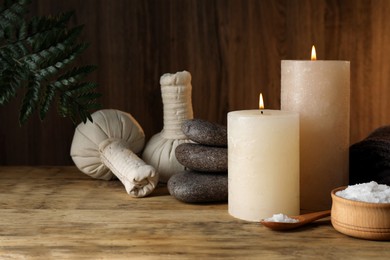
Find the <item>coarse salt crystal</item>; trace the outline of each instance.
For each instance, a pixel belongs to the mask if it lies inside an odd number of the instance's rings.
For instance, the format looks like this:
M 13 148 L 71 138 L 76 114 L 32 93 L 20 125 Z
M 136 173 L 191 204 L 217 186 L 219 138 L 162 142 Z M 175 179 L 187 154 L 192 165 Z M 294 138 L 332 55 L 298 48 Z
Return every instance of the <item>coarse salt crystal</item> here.
M 336 192 L 337 196 L 356 201 L 368 202 L 373 203 L 390 203 L 390 186 L 388 186 L 383 184 L 379 184 L 373 181 L 372 182 L 353 185 L 348 186 L 346 189 Z
M 292 223 L 296 223 L 300 221 L 297 219 L 288 217 L 288 216 L 281 213 L 279 214 L 274 214 L 272 217 L 264 219 L 263 221 L 270 222 L 275 222 Z

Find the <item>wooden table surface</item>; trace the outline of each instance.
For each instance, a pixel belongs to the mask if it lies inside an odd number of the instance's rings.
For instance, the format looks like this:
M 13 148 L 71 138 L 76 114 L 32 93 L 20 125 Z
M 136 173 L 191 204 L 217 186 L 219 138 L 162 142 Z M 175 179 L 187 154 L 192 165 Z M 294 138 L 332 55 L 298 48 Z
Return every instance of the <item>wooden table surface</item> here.
M 257 223 L 241 221 L 230 216 L 227 211 L 227 204 L 216 204 L 198 205 L 181 203 L 169 195 L 165 187 L 158 187 L 151 196 L 144 198 L 130 198 L 119 181 L 103 181 L 92 179 L 80 172 L 74 167 L 0 167 L 0 259 L 189 259 L 216 258 L 251 259 L 390 259 L 390 242 L 383 242 L 355 239 L 339 233 L 331 227 L 329 218 L 299 230 L 287 232 L 277 232 L 271 231 Z

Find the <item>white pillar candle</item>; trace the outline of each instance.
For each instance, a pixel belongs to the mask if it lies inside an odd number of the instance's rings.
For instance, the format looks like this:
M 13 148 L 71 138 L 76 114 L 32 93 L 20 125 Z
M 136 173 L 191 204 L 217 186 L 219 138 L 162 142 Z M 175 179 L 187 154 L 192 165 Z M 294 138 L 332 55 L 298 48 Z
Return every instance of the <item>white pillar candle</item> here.
M 350 61 L 305 61 L 283 60 L 281 64 L 281 109 L 298 112 L 300 116 L 300 176 L 301 208 L 309 210 L 321 210 L 330 208 L 331 204 L 330 192 L 334 188 L 348 184 L 348 158 L 350 113 Z
M 282 213 L 290 215 L 296 215 L 300 213 L 299 200 L 299 114 L 295 113 L 273 110 L 259 110 L 244 110 L 228 112 L 228 209 L 230 214 L 237 218 L 249 221 L 258 221 L 277 213 Z

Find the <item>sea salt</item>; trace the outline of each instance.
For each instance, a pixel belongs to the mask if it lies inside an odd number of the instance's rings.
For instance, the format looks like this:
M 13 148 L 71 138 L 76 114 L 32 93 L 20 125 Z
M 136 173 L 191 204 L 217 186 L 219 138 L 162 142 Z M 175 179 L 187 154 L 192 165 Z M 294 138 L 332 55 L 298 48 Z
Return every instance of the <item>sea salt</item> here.
M 272 217 L 264 219 L 264 221 L 269 222 L 275 222 L 292 223 L 296 223 L 300 221 L 297 219 L 291 218 L 281 213 L 279 214 L 274 214 Z
M 352 200 L 365 202 L 378 203 L 390 203 L 390 186 L 385 185 L 377 183 L 373 181 L 372 182 L 353 185 L 348 186 L 347 188 L 341 191 L 336 192 L 337 196 Z

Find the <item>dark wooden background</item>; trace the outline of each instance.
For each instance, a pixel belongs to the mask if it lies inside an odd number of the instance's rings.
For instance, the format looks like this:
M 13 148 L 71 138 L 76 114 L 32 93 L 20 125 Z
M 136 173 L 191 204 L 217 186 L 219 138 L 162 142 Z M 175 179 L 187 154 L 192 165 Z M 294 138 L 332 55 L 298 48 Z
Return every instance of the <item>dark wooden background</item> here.
M 148 138 L 162 129 L 162 104 L 160 93 L 159 78 L 163 73 L 187 70 L 191 72 L 193 89 L 192 98 L 195 117 L 226 124 L 226 113 L 232 110 L 257 108 L 259 91 L 265 96 L 266 108 L 280 109 L 280 60 L 285 59 L 309 59 L 311 45 L 316 44 L 318 59 L 351 60 L 351 143 L 360 140 L 377 127 L 390 123 L 390 0 L 384 0 L 173 0 L 32 0 L 31 14 L 50 14 L 75 9 L 76 15 L 71 24 L 85 24 L 83 39 L 91 44 L 80 60 L 85 64 L 96 64 L 100 69 L 90 77 L 99 83 L 102 95 L 101 102 L 104 108 L 114 108 L 129 112 L 140 122 Z M 54 108 L 43 122 L 33 116 L 26 125 L 19 127 L 17 119 L 21 100 L 16 100 L 0 109 L 0 165 L 43 165 L 72 164 L 69 152 L 75 126 L 67 119 L 58 117 Z

